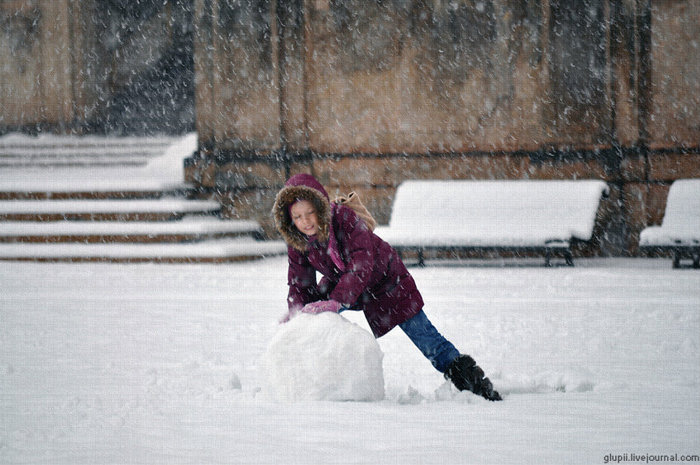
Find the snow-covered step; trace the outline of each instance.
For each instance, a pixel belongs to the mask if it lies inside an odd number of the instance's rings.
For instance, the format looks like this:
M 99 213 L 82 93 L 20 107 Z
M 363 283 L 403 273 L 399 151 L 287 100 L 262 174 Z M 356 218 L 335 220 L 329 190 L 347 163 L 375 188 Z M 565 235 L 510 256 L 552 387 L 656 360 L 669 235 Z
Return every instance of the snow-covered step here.
M 32 137 L 24 135 L 12 135 L 7 137 L 0 138 L 0 167 L 24 167 L 77 166 L 109 166 L 113 165 L 132 166 L 144 166 L 151 160 L 162 155 L 175 138 L 144 138 L 86 137 L 53 136 L 49 137 Z
M 64 149 L 46 148 L 42 149 L 0 149 L 0 167 L 31 167 L 74 166 L 144 166 L 152 159 L 162 154 L 164 148 L 145 150 L 137 150 L 126 152 L 122 150 L 103 150 L 83 148 L 75 148 L 68 151 Z
M 0 154 L 5 153 L 16 159 L 35 156 L 35 160 L 52 157 L 69 161 L 65 163 L 53 162 L 46 166 L 38 166 L 34 163 L 0 163 L 0 199 L 77 198 L 149 198 L 186 192 L 194 187 L 184 182 L 184 160 L 197 150 L 197 135 L 193 133 L 182 137 L 164 138 L 139 138 L 43 136 L 36 138 L 15 134 L 0 137 Z M 70 160 L 76 153 L 78 149 L 80 157 L 94 156 L 97 162 L 90 164 L 71 164 Z M 133 161 L 134 154 L 146 163 L 132 164 L 128 163 L 112 165 L 108 160 L 120 158 Z
M 220 212 L 221 206 L 217 201 L 193 200 L 178 198 L 163 198 L 161 199 L 138 199 L 120 200 L 116 199 L 94 200 L 10 200 L 0 201 L 0 221 L 56 221 L 61 220 L 144 221 L 169 220 L 181 218 L 186 214 L 208 214 L 212 215 Z
M 0 222 L 0 242 L 159 242 L 179 242 L 199 240 L 213 237 L 250 235 L 258 237 L 261 233 L 259 224 L 255 221 L 243 220 L 227 220 L 209 217 L 186 217 L 181 220 L 153 222 L 137 221 L 58 221 L 54 222 L 16 221 Z
M 64 147 L 89 147 L 98 148 L 121 147 L 125 149 L 129 148 L 160 147 L 166 147 L 178 140 L 181 136 L 102 136 L 98 135 L 86 136 L 67 135 L 49 134 L 47 133 L 34 136 L 22 133 L 11 133 L 0 137 L 0 150 L 8 148 L 29 148 Z
M 0 243 L 0 260 L 55 261 L 159 262 L 218 262 L 251 260 L 286 253 L 286 245 L 280 241 L 258 241 L 248 237 L 230 239 L 210 240 L 200 242 L 175 244 L 167 243 L 144 244 L 126 243 L 106 243 L 94 244 L 72 243 L 10 243 Z
M 164 195 L 172 195 L 193 190 L 192 186 L 185 183 L 179 175 L 176 180 L 162 179 L 144 169 L 127 167 L 93 167 L 80 168 L 62 167 L 53 167 L 45 169 L 33 168 L 0 168 L 0 199 L 38 199 L 61 198 L 133 198 L 156 197 Z

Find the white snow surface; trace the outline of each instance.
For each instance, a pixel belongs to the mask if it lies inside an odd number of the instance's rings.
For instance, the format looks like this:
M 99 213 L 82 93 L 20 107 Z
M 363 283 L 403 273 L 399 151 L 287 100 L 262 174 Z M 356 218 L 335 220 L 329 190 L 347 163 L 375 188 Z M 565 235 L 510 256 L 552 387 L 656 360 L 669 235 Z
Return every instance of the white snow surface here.
M 661 226 L 651 226 L 641 231 L 640 238 L 640 245 L 645 246 L 662 245 L 660 246 L 687 245 L 700 246 L 700 179 L 683 179 L 676 181 L 671 185 Z
M 336 313 L 325 312 L 317 315 L 299 314 L 281 326 L 271 341 L 262 359 L 264 391 L 270 398 L 283 401 L 320 400 L 345 401 L 378 401 L 384 399 L 384 383 L 382 365 L 383 354 L 375 338 L 367 331 Z
M 601 196 L 609 191 L 607 185 L 598 180 L 556 181 L 516 181 L 413 180 L 403 182 L 397 189 L 389 225 L 377 228 L 375 233 L 394 246 L 542 246 L 549 241 L 567 242 L 573 237 L 590 240 Z
M 253 262 L 213 265 L 3 263 L 0 269 L 0 463 L 93 464 L 97 463 L 202 464 L 206 463 L 363 464 L 579 464 L 604 463 L 611 454 L 700 455 L 700 274 L 692 270 L 673 270 L 665 259 L 577 259 L 577 267 L 501 266 L 502 262 L 469 262 L 469 268 L 447 263 L 411 271 L 425 299 L 427 316 L 446 337 L 479 362 L 506 400 L 496 403 L 452 389 L 398 328 L 376 341 L 382 352 L 385 395 L 382 401 L 277 401 L 265 395 L 264 355 L 281 330 L 278 319 L 285 311 L 287 265 L 284 256 Z M 341 316 L 365 330 L 369 330 L 360 312 L 344 312 Z M 303 320 L 297 320 L 299 333 L 286 350 L 300 341 Z

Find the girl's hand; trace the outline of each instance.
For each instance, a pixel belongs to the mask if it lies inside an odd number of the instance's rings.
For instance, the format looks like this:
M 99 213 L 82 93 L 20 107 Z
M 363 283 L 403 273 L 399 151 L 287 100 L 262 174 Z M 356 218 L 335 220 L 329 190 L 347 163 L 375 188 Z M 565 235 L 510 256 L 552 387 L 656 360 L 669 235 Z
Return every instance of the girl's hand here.
M 334 300 L 323 300 L 321 301 L 313 302 L 305 305 L 300 311 L 304 313 L 316 314 L 324 312 L 331 312 L 338 313 L 342 308 L 343 310 L 343 305 L 338 302 Z
M 299 313 L 316 314 L 326 312 L 331 312 L 338 313 L 343 310 L 348 309 L 335 300 L 323 300 L 321 301 L 313 302 L 305 305 L 303 308 L 290 309 L 288 313 L 283 316 L 279 321 L 280 324 L 286 323 Z

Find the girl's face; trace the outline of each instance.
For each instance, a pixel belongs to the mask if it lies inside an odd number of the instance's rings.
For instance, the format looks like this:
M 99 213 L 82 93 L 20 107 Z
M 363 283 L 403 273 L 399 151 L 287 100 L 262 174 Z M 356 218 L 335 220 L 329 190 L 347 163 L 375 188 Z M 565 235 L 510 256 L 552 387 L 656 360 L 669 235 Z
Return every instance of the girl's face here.
M 319 226 L 318 223 L 318 219 L 316 210 L 312 203 L 306 200 L 300 200 L 293 204 L 290 210 L 291 218 L 296 228 L 305 235 L 310 236 L 317 234 Z

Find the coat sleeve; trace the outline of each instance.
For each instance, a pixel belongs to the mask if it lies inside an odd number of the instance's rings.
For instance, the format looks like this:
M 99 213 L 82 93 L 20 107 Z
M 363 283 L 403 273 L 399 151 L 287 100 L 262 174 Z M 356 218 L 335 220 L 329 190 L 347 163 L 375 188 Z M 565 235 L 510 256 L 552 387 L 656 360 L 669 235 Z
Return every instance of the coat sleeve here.
M 339 302 L 347 307 L 354 306 L 361 295 L 369 285 L 374 265 L 372 233 L 361 219 L 350 208 L 344 208 L 337 212 L 337 220 L 343 233 L 339 238 L 342 243 L 337 244 L 345 252 L 347 264 L 346 272 L 342 274 L 336 286 L 330 294 L 330 298 Z
M 337 283 L 324 275 L 318 283 L 317 287 L 320 300 L 330 300 L 330 294 L 334 288 Z
M 288 297 L 288 306 L 290 310 L 298 310 L 308 303 L 319 300 L 319 294 L 316 281 L 316 272 L 309 262 L 307 257 L 302 253 L 291 247 L 288 247 L 288 260 L 289 264 L 288 273 L 288 284 L 289 288 Z

